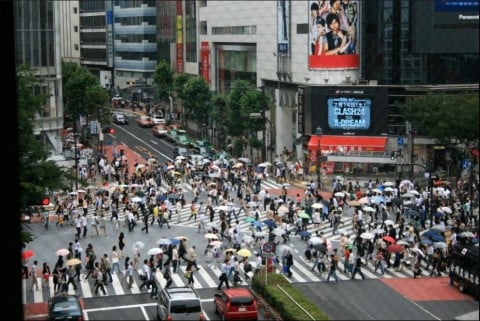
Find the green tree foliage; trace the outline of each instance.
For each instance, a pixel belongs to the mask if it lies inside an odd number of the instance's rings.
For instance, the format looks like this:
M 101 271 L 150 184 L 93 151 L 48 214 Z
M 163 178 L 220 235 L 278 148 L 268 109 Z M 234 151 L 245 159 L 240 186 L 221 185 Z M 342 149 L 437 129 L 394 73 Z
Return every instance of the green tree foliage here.
M 168 101 L 173 91 L 174 85 L 174 74 L 172 69 L 169 63 L 165 60 L 161 60 L 157 65 L 155 71 L 153 75 L 153 79 L 157 86 L 157 93 L 159 100 L 164 101 Z
M 415 125 L 425 129 L 427 135 L 435 139 L 440 143 L 448 147 L 453 144 L 463 144 L 470 148 L 478 148 L 479 138 L 479 98 L 478 91 L 474 93 L 453 94 L 441 93 L 429 93 L 424 96 L 413 97 L 406 101 L 405 105 L 405 115 L 406 119 Z
M 20 191 L 19 208 L 22 209 L 30 205 L 40 205 L 41 200 L 47 191 L 52 190 L 66 189 L 65 183 L 65 173 L 51 161 L 47 161 L 49 154 L 48 150 L 44 144 L 35 137 L 34 132 L 34 123 L 35 115 L 44 107 L 48 100 L 49 94 L 38 94 L 40 86 L 40 81 L 35 75 L 37 69 L 24 65 L 20 65 L 17 70 L 17 84 L 18 89 L 17 96 L 18 107 L 19 159 L 19 183 Z M 22 229 L 22 241 L 27 242 L 32 241 L 32 236 L 27 229 Z
M 80 113 L 86 114 L 90 120 L 96 119 L 103 124 L 107 124 L 111 122 L 111 108 L 109 102 L 109 95 L 100 85 L 98 80 L 87 68 L 79 66 L 73 63 L 62 63 L 64 107 L 65 113 L 72 118 L 76 119 Z
M 174 76 L 174 90 L 178 98 L 182 99 L 186 98 L 184 96 L 184 87 L 185 85 L 192 76 L 188 74 L 182 73 Z
M 197 76 L 195 77 L 190 77 L 184 85 L 182 93 L 183 99 L 182 98 L 183 105 L 185 109 L 185 116 L 197 122 L 198 126 L 205 128 L 208 126 L 210 107 L 211 94 L 208 85 L 202 77 Z
M 228 132 L 228 124 L 227 120 L 225 116 L 227 113 L 227 99 L 225 95 L 221 94 L 217 94 L 212 97 L 211 102 L 211 109 L 212 107 L 211 116 L 212 120 L 215 124 L 216 130 L 216 137 L 221 146 L 218 146 L 222 149 L 227 149 L 226 143 Z

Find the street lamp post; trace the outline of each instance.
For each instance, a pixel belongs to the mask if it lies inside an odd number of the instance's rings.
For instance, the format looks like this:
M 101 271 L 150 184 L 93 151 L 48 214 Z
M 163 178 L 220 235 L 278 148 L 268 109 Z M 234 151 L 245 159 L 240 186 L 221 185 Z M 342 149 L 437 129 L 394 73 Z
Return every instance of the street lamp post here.
M 318 189 L 321 189 L 322 185 L 321 170 L 321 158 L 322 156 L 321 151 L 321 147 L 320 140 L 323 133 L 322 129 L 319 125 L 316 129 L 315 134 L 317 137 L 317 181 Z

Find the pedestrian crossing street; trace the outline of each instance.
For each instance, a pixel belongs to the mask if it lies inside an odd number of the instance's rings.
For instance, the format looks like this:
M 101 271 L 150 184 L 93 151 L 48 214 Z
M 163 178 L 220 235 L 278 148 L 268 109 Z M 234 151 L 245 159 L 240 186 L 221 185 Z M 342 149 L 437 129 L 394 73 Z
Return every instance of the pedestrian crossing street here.
M 308 262 L 304 254 L 308 243 L 293 231 L 290 235 L 290 241 L 285 244 L 291 248 L 293 253 L 294 263 L 291 267 L 292 276 L 285 278 L 292 283 L 325 282 L 329 271 L 319 274 L 317 269 L 313 270 L 313 262 Z M 221 257 L 217 262 L 207 263 L 201 250 L 196 261 L 201 268 L 193 273 L 194 279 L 194 288 L 216 288 L 219 283 Z M 327 220 L 316 228 L 310 223 L 308 229 L 312 236 L 321 232 L 331 243 L 333 248 L 339 248 L 340 231 L 350 235 L 354 234 L 351 216 L 345 210 L 336 234 L 335 235 Z M 123 274 L 112 274 L 112 282 L 108 282 L 105 287 L 107 295 L 116 295 L 146 293 L 147 289 L 140 290 L 139 286 L 142 282 L 137 275 L 134 279 L 132 288 L 123 280 Z M 49 287 L 41 287 L 41 277 L 38 277 L 39 290 L 30 291 L 31 281 L 23 279 L 23 303 L 29 303 L 46 302 L 54 293 L 53 278 L 49 278 Z M 378 271 L 374 271 L 374 260 L 370 261 L 361 268 L 366 279 L 391 278 L 413 278 L 413 271 L 407 266 L 398 271 L 392 267 L 383 275 Z M 94 292 L 94 279 L 85 280 L 81 279 L 79 283 L 76 279 L 77 291 L 70 284 L 68 292 L 87 298 L 96 296 Z M 188 203 L 180 212 L 180 216 L 174 213 L 170 222 L 172 226 L 179 225 L 198 228 L 198 221 L 189 220 L 190 212 Z M 172 277 L 172 287 L 185 286 L 186 281 L 183 275 L 187 266 L 183 263 Z M 239 216 L 239 224 L 235 227 L 244 235 L 249 235 L 252 230 L 252 224 L 246 221 L 246 215 L 242 212 Z M 339 261 L 339 268 L 336 273 L 339 281 L 346 281 L 350 280 L 351 273 L 344 273 L 344 259 L 340 254 Z M 275 272 L 283 273 L 281 254 L 277 248 L 278 263 L 274 267 Z M 156 271 L 157 278 L 162 288 L 167 282 L 163 277 L 163 271 Z M 266 181 L 261 188 L 279 188 L 279 185 L 271 181 Z M 219 216 L 217 211 L 214 220 L 211 224 L 207 217 L 207 224 L 219 225 Z M 241 271 L 242 285 L 248 285 L 243 270 L 243 264 L 241 264 Z M 428 277 L 429 273 L 425 268 L 426 262 L 422 262 L 422 277 Z M 267 219 L 266 210 L 260 212 L 260 222 Z M 245 244 L 252 250 L 256 249 L 254 242 Z M 282 244 L 282 237 L 277 236 L 274 241 Z M 94 209 L 90 207 L 88 216 L 93 215 Z M 254 255 L 249 260 L 254 267 Z M 223 249 L 231 246 L 231 244 L 224 244 Z M 98 296 L 105 296 L 100 289 Z M 356 280 L 361 279 L 361 275 L 356 275 Z M 266 231 L 268 227 L 264 226 L 261 230 Z M 264 206 L 259 206 L 262 211 Z M 331 277 L 330 282 L 335 281 Z M 167 188 L 162 186 L 162 190 Z
M 75 294 L 85 298 L 104 296 L 146 293 L 151 292 L 145 286 L 141 291 L 140 286 L 142 282 L 139 277 L 138 271 L 134 277 L 134 281 L 130 289 L 122 273 L 112 273 L 112 282 L 107 282 L 105 287 L 106 295 L 100 289 L 97 296 L 95 292 L 94 280 L 91 278 L 84 280 L 83 273 L 79 281 L 75 280 L 77 290 L 70 284 L 68 290 L 68 294 Z M 294 249 L 294 264 L 291 268 L 292 274 L 291 278 L 285 277 L 291 283 L 297 283 L 326 282 L 327 272 L 320 274 L 316 271 L 312 271 L 313 263 L 308 262 L 302 253 L 298 249 Z M 40 288 L 31 290 L 32 281 L 29 279 L 22 279 L 23 299 L 24 304 L 47 302 L 49 298 L 54 295 L 54 286 L 52 277 L 49 278 L 48 287 L 46 285 L 42 286 L 42 276 L 36 276 Z M 193 287 L 197 289 L 204 288 L 213 288 L 217 287 L 219 283 L 220 269 L 220 262 L 199 264 L 200 269 L 193 272 L 194 283 Z M 383 275 L 379 273 L 379 269 L 376 274 L 371 262 L 366 266 L 362 267 L 362 271 L 366 279 L 391 278 L 409 278 L 413 277 L 413 273 L 411 269 L 406 267 L 400 271 L 396 271 L 392 268 Z M 177 269 L 177 273 L 172 273 L 172 283 L 171 287 L 181 287 L 187 285 L 184 275 L 186 267 L 185 262 Z M 340 282 L 345 281 L 349 281 L 351 274 L 343 272 L 343 258 L 340 256 L 339 269 L 337 272 L 337 276 Z M 163 276 L 163 271 L 157 270 L 156 275 L 159 282 L 159 288 L 166 286 L 166 281 Z M 241 283 L 236 284 L 239 286 L 248 286 L 249 282 L 245 278 L 245 274 L 243 270 L 243 264 L 241 264 L 240 271 Z M 276 273 L 282 273 L 283 268 L 281 263 L 277 263 L 274 269 Z M 425 263 L 423 263 L 422 277 L 428 277 L 428 272 L 425 268 Z M 355 280 L 361 280 L 360 275 L 356 275 Z M 330 282 L 336 281 L 331 277 Z M 361 282 L 359 281 L 350 281 L 351 282 Z M 230 285 L 233 285 L 230 279 Z

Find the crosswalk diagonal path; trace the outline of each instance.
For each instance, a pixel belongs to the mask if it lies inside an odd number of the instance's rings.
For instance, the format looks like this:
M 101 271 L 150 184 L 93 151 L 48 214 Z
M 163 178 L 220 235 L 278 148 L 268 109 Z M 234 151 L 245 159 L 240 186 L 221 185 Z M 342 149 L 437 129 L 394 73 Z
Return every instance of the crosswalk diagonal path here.
M 304 252 L 308 245 L 307 240 L 301 240 L 300 235 L 293 230 L 290 235 L 290 240 L 285 244 L 292 248 L 293 252 L 294 262 L 291 268 L 292 276 L 286 278 L 290 283 L 325 282 L 328 274 L 328 270 L 320 274 L 317 268 L 313 269 L 314 262 L 306 260 Z M 193 272 L 194 288 L 214 288 L 218 286 L 222 259 L 214 259 L 210 262 L 203 259 L 203 250 L 199 248 L 202 259 L 199 265 L 200 269 Z M 341 217 L 339 228 L 335 235 L 327 220 L 315 228 L 312 223 L 308 226 L 308 230 L 312 235 L 321 234 L 329 240 L 335 248 L 339 245 L 340 231 L 348 235 L 354 235 L 352 217 L 346 214 Z M 105 288 L 107 296 L 142 293 L 148 293 L 146 287 L 140 290 L 139 286 L 142 282 L 138 276 L 138 272 L 134 272 L 135 274 L 131 289 L 121 273 L 112 273 L 112 282 L 107 282 Z M 41 277 L 37 280 L 41 289 L 30 291 L 31 280 L 22 279 L 23 299 L 24 304 L 46 302 L 54 293 L 53 277 L 49 278 L 48 287 L 42 286 Z M 368 264 L 361 267 L 366 279 L 391 278 L 410 278 L 414 275 L 411 267 L 405 266 L 399 271 L 392 267 L 383 275 L 375 269 L 373 260 L 367 260 Z M 85 281 L 82 274 L 79 281 L 75 279 L 76 289 L 70 284 L 67 293 L 76 294 L 85 298 L 104 296 L 101 290 L 97 296 L 95 292 L 94 281 L 91 277 Z M 198 230 L 198 221 L 189 220 L 190 214 L 189 203 L 180 210 L 180 215 L 174 213 L 170 222 L 171 225 L 180 225 L 194 228 L 192 233 L 205 233 Z M 186 266 L 183 262 L 177 269 L 176 273 L 172 273 L 172 287 L 186 286 L 187 281 L 184 275 Z M 246 221 L 246 215 L 243 211 L 239 216 L 236 229 L 248 235 L 253 230 L 252 224 Z M 351 273 L 344 273 L 344 259 L 339 250 L 339 267 L 336 274 L 340 282 L 350 280 Z M 278 261 L 273 268 L 275 272 L 283 274 L 283 267 L 281 253 L 277 250 Z M 270 179 L 262 183 L 262 188 L 273 189 L 282 187 Z M 166 283 L 162 270 L 157 269 L 156 274 L 160 287 L 164 287 Z M 240 269 L 241 285 L 248 285 L 250 281 L 246 281 L 242 263 Z M 263 221 L 267 219 L 267 212 L 263 210 L 263 206 L 259 206 L 261 210 L 259 220 Z M 422 272 L 421 276 L 425 277 L 430 274 L 426 269 L 426 262 L 422 261 Z M 219 226 L 220 220 L 217 210 L 212 223 Z M 91 217 L 96 209 L 90 207 L 87 216 Z M 275 242 L 282 243 L 283 239 L 277 235 Z M 253 251 L 256 244 L 245 244 Z M 168 186 L 162 185 L 161 190 L 166 193 Z M 224 244 L 225 248 L 233 244 Z M 207 214 L 207 224 L 210 222 Z M 122 206 L 119 213 L 123 213 Z M 249 261 L 253 263 L 253 256 Z M 232 223 L 236 220 L 232 217 Z M 186 189 L 188 184 L 184 184 Z M 264 225 L 263 230 L 267 229 Z
M 144 293 L 151 291 L 144 287 L 141 291 L 139 287 L 142 282 L 137 274 L 134 278 L 132 288 L 129 288 L 122 274 L 112 273 L 112 282 L 107 282 L 105 286 L 106 294 L 101 291 L 96 296 L 95 291 L 94 280 L 90 278 L 85 281 L 82 275 L 80 281 L 76 280 L 75 281 L 77 287 L 76 291 L 71 284 L 68 289 L 68 294 L 75 294 L 85 298 L 104 296 Z M 329 271 L 320 274 L 316 271 L 312 270 L 313 263 L 308 262 L 303 256 L 299 255 L 295 257 L 293 266 L 291 266 L 292 276 L 285 278 L 292 283 L 300 283 L 325 282 Z M 214 288 L 218 286 L 219 281 L 219 277 L 221 273 L 219 264 L 205 265 L 198 270 L 194 270 L 193 274 L 194 282 L 194 288 Z M 22 279 L 23 298 L 23 304 L 45 302 L 54 295 L 54 290 L 53 277 L 49 277 L 49 287 L 41 286 L 39 290 L 34 289 L 30 290 L 30 280 Z M 405 268 L 401 271 L 396 271 L 392 268 L 383 275 L 374 272 L 373 266 L 370 262 L 367 266 L 362 267 L 362 271 L 366 279 L 391 278 L 409 278 L 413 277 L 413 273 L 410 268 Z M 186 267 L 183 263 L 177 270 L 177 273 L 172 273 L 172 283 L 171 287 L 179 287 L 187 285 L 187 281 L 184 275 Z M 337 275 L 339 281 L 348 281 L 350 278 L 350 273 L 343 273 L 343 258 L 340 257 Z M 163 271 L 157 270 L 156 273 L 160 288 L 166 286 L 166 281 L 163 276 Z M 238 285 L 245 286 L 250 282 L 245 280 L 242 267 L 240 275 L 242 282 Z M 274 269 L 276 273 L 282 273 L 282 262 L 276 263 Z M 422 276 L 427 278 L 428 272 L 425 268 L 425 263 L 422 263 Z M 330 281 L 334 281 L 331 277 Z

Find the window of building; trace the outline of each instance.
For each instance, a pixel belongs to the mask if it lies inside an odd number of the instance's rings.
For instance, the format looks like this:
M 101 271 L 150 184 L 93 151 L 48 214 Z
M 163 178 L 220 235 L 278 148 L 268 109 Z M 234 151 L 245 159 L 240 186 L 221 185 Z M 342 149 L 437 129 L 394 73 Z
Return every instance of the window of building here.
M 187 62 L 197 62 L 197 33 L 196 10 L 196 1 L 185 1 L 185 37 L 186 59 Z
M 201 35 L 207 35 L 208 33 L 207 25 L 207 21 L 201 21 L 200 24 L 200 29 L 199 31 Z
M 73 9 L 73 13 L 76 14 L 77 14 L 78 9 L 76 8 L 78 7 L 74 7 Z
M 78 26 L 74 26 L 74 32 L 78 32 Z
M 77 52 L 79 49 L 79 45 L 77 44 L 75 44 L 74 47 Z

